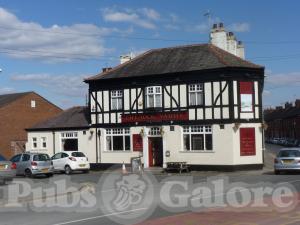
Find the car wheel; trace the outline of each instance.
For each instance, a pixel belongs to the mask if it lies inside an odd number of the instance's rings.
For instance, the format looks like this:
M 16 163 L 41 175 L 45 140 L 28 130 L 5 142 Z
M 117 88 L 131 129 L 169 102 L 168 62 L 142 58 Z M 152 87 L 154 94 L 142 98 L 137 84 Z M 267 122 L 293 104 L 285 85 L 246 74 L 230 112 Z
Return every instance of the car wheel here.
M 66 175 L 70 175 L 72 172 L 72 168 L 71 170 L 70 166 L 66 165 L 65 168 L 65 173 Z
M 277 175 L 281 174 L 280 173 L 280 171 L 276 170 L 274 170 L 274 174 Z
M 26 169 L 25 172 L 25 176 L 29 178 L 33 177 L 32 176 L 32 173 L 30 169 Z

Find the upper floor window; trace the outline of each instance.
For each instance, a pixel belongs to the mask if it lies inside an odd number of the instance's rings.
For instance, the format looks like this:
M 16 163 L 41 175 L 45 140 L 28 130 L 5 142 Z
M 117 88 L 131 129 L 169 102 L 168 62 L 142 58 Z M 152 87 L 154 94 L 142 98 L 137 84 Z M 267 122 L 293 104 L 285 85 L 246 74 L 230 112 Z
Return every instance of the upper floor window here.
M 146 88 L 146 96 L 147 108 L 163 107 L 162 106 L 162 87 L 160 86 L 151 86 Z
M 199 105 L 203 105 L 203 84 L 192 84 L 190 85 L 189 86 L 189 105 L 194 106 Z
M 35 100 L 31 100 L 31 108 L 35 108 L 36 106 L 36 101 Z
M 254 109 L 253 103 L 254 89 L 253 85 L 255 84 L 252 82 L 240 82 L 240 97 L 241 107 L 240 111 L 243 112 L 253 112 L 253 107 Z
M 111 91 L 111 110 L 121 110 L 123 107 L 123 94 L 122 90 L 113 90 L 115 91 Z

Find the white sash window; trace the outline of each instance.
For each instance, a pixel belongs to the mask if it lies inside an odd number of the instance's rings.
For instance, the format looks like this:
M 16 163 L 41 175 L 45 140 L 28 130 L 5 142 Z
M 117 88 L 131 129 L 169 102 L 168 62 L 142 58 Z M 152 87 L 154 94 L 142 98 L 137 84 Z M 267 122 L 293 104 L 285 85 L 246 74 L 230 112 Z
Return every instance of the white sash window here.
M 111 91 L 111 110 L 122 110 L 123 106 L 123 94 L 122 90 L 113 90 L 115 91 Z
M 203 105 L 203 84 L 193 84 L 189 85 L 189 104 L 190 106 Z
M 146 96 L 147 108 L 163 107 L 162 106 L 162 87 L 160 86 L 151 86 L 146 88 Z

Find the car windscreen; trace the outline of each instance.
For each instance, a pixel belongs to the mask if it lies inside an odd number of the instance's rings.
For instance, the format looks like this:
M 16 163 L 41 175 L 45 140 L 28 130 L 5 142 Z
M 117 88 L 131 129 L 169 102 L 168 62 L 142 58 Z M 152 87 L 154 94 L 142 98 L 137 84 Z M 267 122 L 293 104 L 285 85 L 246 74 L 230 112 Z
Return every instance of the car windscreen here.
M 0 161 L 6 161 L 6 160 L 1 154 L 0 157 Z
M 72 155 L 74 157 L 85 157 L 84 153 L 80 152 L 72 152 L 71 156 Z
M 50 157 L 46 154 L 37 154 L 39 155 L 34 155 L 33 160 L 34 161 L 49 161 L 50 159 Z
M 300 157 L 300 151 L 296 150 L 283 150 L 285 151 L 280 151 L 278 156 L 281 157 Z

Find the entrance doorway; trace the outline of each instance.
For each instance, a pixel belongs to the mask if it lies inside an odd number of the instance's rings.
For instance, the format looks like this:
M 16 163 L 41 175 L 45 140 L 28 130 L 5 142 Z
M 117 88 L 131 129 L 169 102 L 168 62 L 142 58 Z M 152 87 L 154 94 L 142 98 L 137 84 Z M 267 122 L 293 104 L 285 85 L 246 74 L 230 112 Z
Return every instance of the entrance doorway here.
M 162 137 L 149 137 L 148 139 L 148 143 L 149 161 L 149 167 L 162 167 L 163 165 L 163 146 Z

